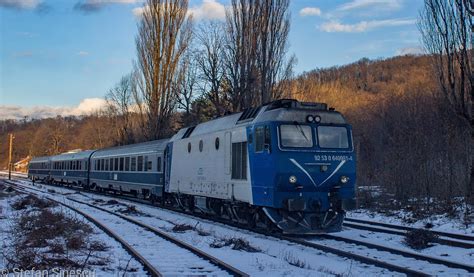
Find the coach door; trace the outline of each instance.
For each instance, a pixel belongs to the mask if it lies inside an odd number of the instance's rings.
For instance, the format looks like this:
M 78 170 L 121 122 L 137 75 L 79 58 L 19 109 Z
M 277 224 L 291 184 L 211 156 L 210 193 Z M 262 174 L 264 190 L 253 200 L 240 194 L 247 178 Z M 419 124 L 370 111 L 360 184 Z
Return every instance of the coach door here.
M 269 205 L 271 202 L 273 191 L 273 175 L 274 168 L 272 165 L 272 159 L 271 155 L 272 151 L 271 138 L 271 130 L 270 126 L 266 124 L 257 125 L 253 128 L 248 128 L 247 130 L 249 138 L 249 150 L 251 177 L 253 186 L 254 204 Z

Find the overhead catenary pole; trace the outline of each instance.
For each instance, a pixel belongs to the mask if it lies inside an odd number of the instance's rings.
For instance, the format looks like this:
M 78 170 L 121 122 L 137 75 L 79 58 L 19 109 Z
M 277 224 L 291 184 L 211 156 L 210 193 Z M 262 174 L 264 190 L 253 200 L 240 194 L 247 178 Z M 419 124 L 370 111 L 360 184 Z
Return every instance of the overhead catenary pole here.
M 10 133 L 9 136 L 9 153 L 8 170 L 9 174 L 8 175 L 9 180 L 11 180 L 12 161 L 13 143 L 13 141 L 14 137 L 12 133 Z

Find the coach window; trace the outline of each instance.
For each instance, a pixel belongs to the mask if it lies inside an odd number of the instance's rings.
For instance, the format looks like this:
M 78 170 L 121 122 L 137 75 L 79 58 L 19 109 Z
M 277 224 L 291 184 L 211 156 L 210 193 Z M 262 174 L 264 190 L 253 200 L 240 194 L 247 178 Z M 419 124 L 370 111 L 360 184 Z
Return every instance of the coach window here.
M 95 170 L 98 171 L 100 170 L 100 160 L 95 160 Z
M 143 171 L 143 156 L 138 156 L 137 163 L 137 171 Z
M 101 159 L 101 171 L 105 171 L 105 159 Z
M 117 171 L 119 170 L 119 158 L 115 158 L 114 165 L 114 170 Z
M 199 151 L 202 152 L 203 150 L 203 142 L 204 141 L 200 140 L 199 145 Z
M 161 167 L 162 169 L 161 162 L 161 157 L 158 157 L 157 160 L 157 172 L 161 172 L 162 171 Z
M 129 171 L 130 169 L 130 157 L 125 157 L 125 171 Z
M 188 146 L 188 153 L 191 153 L 191 144 L 189 141 Z
M 144 171 L 147 171 L 148 167 L 147 166 L 148 160 L 148 156 L 145 156 L 144 159 Z
M 124 171 L 124 159 L 122 156 L 120 159 L 120 166 L 119 171 Z
M 152 160 L 150 160 L 145 163 L 147 168 L 147 171 L 152 171 L 153 167 L 153 163 Z M 148 158 L 147 156 L 146 158 Z
M 136 157 L 132 157 L 131 160 L 131 171 L 136 171 Z
M 218 150 L 219 150 L 220 143 L 219 138 L 220 137 L 216 137 L 215 142 L 215 149 Z

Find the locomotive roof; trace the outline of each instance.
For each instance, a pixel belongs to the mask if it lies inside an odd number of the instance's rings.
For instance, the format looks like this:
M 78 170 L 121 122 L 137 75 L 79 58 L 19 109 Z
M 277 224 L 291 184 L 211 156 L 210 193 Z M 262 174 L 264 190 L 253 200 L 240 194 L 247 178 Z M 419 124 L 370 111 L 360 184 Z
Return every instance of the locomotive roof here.
M 86 159 L 90 157 L 90 155 L 95 151 L 93 150 L 86 150 L 84 151 L 77 152 L 71 153 L 66 153 L 50 157 L 52 162 L 60 161 L 79 160 Z
M 140 143 L 121 146 L 107 148 L 99 150 L 93 153 L 92 158 L 101 158 L 114 156 L 131 155 L 160 152 L 163 152 L 169 139 L 164 139 L 160 140 L 157 140 Z
M 343 116 L 337 111 L 327 109 L 327 105 L 322 103 L 309 103 L 299 102 L 295 100 L 287 99 L 276 101 L 260 107 L 251 109 L 254 111 L 249 113 L 254 117 L 248 118 L 244 117 L 250 112 L 246 111 L 240 112 L 225 116 L 199 124 L 194 127 L 183 128 L 172 137 L 171 141 L 178 140 L 183 138 L 197 136 L 208 133 L 232 129 L 237 127 L 241 127 L 261 122 L 276 121 L 282 121 L 306 123 L 306 119 L 307 115 L 317 115 L 321 117 L 321 123 L 326 124 L 345 124 L 346 122 Z
M 39 157 L 36 157 L 32 158 L 30 162 L 29 161 L 30 165 L 32 163 L 38 163 L 47 162 L 49 161 L 51 157 L 49 156 L 43 156 Z

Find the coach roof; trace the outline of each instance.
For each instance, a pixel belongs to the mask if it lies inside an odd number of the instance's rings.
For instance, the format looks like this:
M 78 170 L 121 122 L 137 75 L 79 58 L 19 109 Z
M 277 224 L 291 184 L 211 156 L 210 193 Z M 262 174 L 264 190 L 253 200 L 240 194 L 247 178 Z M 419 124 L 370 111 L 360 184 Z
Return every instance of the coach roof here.
M 88 159 L 90 156 L 94 151 L 95 150 L 87 150 L 78 152 L 70 153 L 65 153 L 51 157 L 51 161 L 55 162 L 58 161 L 80 160 L 84 159 Z
M 140 143 L 127 145 L 108 148 L 99 150 L 94 153 L 91 158 L 95 159 L 108 157 L 119 156 L 133 155 L 144 154 L 150 153 L 163 152 L 169 139 L 164 139 L 160 140 L 157 140 Z

